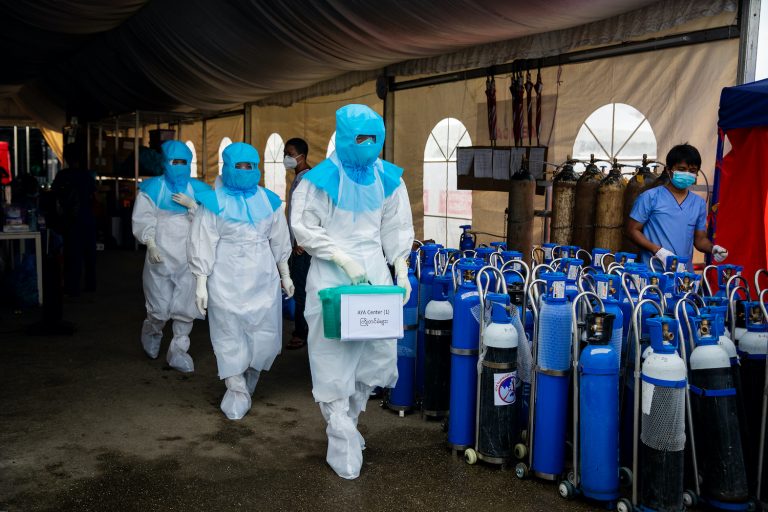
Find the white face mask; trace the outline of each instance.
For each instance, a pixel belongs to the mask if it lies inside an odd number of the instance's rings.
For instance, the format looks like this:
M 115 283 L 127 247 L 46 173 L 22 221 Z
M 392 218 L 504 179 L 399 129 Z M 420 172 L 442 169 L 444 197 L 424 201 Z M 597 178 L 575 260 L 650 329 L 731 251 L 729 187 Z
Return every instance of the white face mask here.
M 284 158 L 283 163 L 286 169 L 295 169 L 298 164 L 297 159 L 291 156 L 287 155 Z

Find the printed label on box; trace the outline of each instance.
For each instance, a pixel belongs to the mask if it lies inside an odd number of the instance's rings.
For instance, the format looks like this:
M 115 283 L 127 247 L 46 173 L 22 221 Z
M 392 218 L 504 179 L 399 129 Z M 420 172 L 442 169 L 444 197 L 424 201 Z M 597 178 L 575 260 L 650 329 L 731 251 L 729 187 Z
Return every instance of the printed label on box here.
M 403 337 L 402 301 L 402 294 L 341 294 L 341 340 L 357 340 L 398 339 Z

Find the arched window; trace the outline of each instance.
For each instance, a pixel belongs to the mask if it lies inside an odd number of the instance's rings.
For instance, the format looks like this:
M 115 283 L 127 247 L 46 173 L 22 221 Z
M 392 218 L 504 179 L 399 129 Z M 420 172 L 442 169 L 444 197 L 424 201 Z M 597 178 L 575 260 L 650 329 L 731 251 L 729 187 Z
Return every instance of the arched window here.
M 459 226 L 471 222 L 472 214 L 472 192 L 468 190 L 457 190 L 456 147 L 461 146 L 471 146 L 471 140 L 466 128 L 459 120 L 452 118 L 445 118 L 436 125 L 431 132 L 426 143 L 424 153 L 423 178 L 424 234 L 426 239 L 432 239 L 449 247 L 458 247 L 460 232 Z
M 336 131 L 334 131 L 330 139 L 329 140 L 326 153 L 326 158 L 329 158 L 331 154 L 335 151 L 335 141 Z
M 274 192 L 285 202 L 286 182 L 285 184 L 286 172 L 283 164 L 284 152 L 284 141 L 278 133 L 272 133 L 268 138 L 264 152 L 264 178 L 265 187 Z
M 222 154 L 224 150 L 228 145 L 232 144 L 232 140 L 228 137 L 224 136 L 221 141 L 218 152 L 218 169 L 219 167 L 218 174 L 221 175 L 222 173 L 223 163 L 223 159 Z
M 635 164 L 640 164 L 644 153 L 650 158 L 657 158 L 657 144 L 655 135 L 649 122 L 643 114 L 632 106 L 621 103 L 612 103 L 604 105 L 596 110 L 585 120 L 576 137 L 573 148 L 573 158 L 581 160 L 588 160 L 593 153 L 595 158 L 612 162 L 615 157 L 620 163 Z
M 191 170 L 190 176 L 193 178 L 198 178 L 197 165 L 197 159 L 196 150 L 194 144 L 191 140 L 187 140 L 185 143 L 192 153 Z

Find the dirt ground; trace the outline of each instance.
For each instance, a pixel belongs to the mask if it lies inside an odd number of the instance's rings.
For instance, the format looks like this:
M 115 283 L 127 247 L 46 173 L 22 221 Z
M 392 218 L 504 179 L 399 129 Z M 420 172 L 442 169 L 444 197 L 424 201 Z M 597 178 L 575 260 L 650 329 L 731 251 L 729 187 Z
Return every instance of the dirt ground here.
M 142 253 L 110 252 L 99 254 L 99 291 L 92 297 L 65 304 L 65 318 L 76 323 L 79 331 L 72 337 L 27 337 L 24 327 L 39 319 L 39 312 L 0 311 L 0 510 L 15 511 L 282 510 L 340 511 L 349 510 L 469 510 L 541 512 L 596 510 L 596 506 L 560 499 L 553 484 L 515 479 L 514 472 L 481 465 L 469 466 L 448 452 L 440 422 L 428 422 L 413 414 L 401 418 L 372 399 L 360 422 L 368 446 L 360 479 L 351 482 L 338 478 L 325 462 L 325 425 L 312 397 L 307 350 L 285 351 L 259 383 L 250 413 L 240 421 L 228 421 L 218 408 L 225 386 L 218 380 L 206 322 L 196 322 L 190 352 L 197 368 L 193 375 L 180 374 L 165 365 L 166 337 L 160 359 L 150 361 L 140 348 L 139 331 L 144 314 L 141 282 Z

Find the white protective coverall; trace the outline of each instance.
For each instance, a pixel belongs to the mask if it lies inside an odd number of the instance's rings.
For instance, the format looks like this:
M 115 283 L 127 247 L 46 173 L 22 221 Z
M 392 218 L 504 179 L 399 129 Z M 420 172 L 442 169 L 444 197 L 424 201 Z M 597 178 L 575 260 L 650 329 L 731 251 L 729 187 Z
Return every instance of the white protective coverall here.
M 407 286 L 407 268 L 405 258 L 409 255 L 414 236 L 409 198 L 401 177 L 402 169 L 377 158 L 384 140 L 384 127 L 382 118 L 365 105 L 348 105 L 337 112 L 336 152 L 307 173 L 292 196 L 291 224 L 297 241 L 312 257 L 306 288 L 307 296 L 305 314 L 309 327 L 308 345 L 314 396 L 327 423 L 328 446 L 327 461 L 340 477 L 351 479 L 358 478 L 362 462 L 363 439 L 357 430 L 358 415 L 364 410 L 371 391 L 376 386 L 393 387 L 397 380 L 397 348 L 395 339 L 349 342 L 325 338 L 318 290 L 350 284 L 349 265 L 362 267 L 355 273 L 358 281 L 368 280 L 373 284 L 393 284 L 387 262 L 399 267 L 398 285 Z M 357 135 L 375 135 L 375 144 L 361 148 L 356 142 Z
M 173 337 L 167 353 L 167 361 L 170 366 L 182 372 L 194 372 L 194 363 L 187 351 L 190 345 L 189 335 L 192 329 L 194 319 L 203 318 L 195 305 L 195 281 L 187 262 L 186 243 L 191 223 L 197 204 L 194 199 L 198 194 L 210 189 L 207 185 L 190 177 L 192 154 L 185 144 L 177 141 L 166 141 L 162 147 L 164 175 L 144 181 L 135 202 L 132 217 L 133 234 L 139 242 L 148 246 L 143 272 L 143 284 L 147 317 L 142 326 L 141 341 L 145 352 L 153 359 L 158 358 L 164 325 L 169 319 L 173 319 Z M 180 162 L 174 165 L 172 161 Z
M 259 186 L 258 152 L 248 144 L 234 143 L 223 151 L 222 186 L 201 196 L 203 207 L 198 212 L 192 224 L 188 246 L 190 266 L 198 281 L 198 299 L 205 295 L 209 313 L 210 335 L 217 361 L 219 377 L 225 381 L 227 390 L 221 403 L 221 409 L 229 419 L 241 419 L 251 407 L 251 399 L 261 370 L 269 370 L 282 346 L 282 300 L 278 267 L 286 268 L 282 286 L 288 289 L 287 262 L 291 249 L 287 223 L 278 195 Z M 242 162 L 252 163 L 252 170 L 235 169 L 235 165 Z

